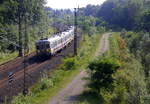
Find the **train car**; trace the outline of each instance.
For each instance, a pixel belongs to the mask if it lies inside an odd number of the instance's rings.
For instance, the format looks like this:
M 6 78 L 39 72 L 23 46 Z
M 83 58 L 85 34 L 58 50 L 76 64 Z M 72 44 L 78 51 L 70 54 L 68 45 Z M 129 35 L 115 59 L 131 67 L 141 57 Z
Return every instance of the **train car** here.
M 49 56 L 50 54 L 50 56 L 55 54 L 60 51 L 70 43 L 71 43 L 71 42 L 74 38 L 74 27 L 72 26 L 68 28 L 69 29 L 65 31 L 54 35 L 52 37 L 43 39 L 36 41 L 35 46 L 36 44 L 36 48 L 37 54 L 38 56 L 45 55 Z

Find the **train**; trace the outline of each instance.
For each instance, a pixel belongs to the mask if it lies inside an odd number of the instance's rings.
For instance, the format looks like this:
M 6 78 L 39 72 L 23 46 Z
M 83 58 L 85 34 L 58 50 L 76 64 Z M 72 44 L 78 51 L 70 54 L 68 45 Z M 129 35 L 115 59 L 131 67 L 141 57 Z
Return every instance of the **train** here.
M 70 26 L 67 30 L 60 33 L 55 34 L 49 38 L 41 39 L 36 41 L 35 46 L 36 44 L 36 52 L 38 56 L 44 56 L 42 55 L 46 56 L 50 56 L 54 55 L 58 52 L 59 52 L 63 49 L 70 43 L 74 40 L 74 26 Z

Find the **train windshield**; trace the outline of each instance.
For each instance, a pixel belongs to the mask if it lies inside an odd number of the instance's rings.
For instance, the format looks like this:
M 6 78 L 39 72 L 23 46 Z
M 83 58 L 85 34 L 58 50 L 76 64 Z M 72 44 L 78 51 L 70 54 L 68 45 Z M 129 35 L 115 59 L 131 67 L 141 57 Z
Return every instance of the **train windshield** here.
M 36 48 L 39 50 L 43 49 L 47 49 L 50 48 L 50 44 L 47 42 L 40 42 L 36 44 Z

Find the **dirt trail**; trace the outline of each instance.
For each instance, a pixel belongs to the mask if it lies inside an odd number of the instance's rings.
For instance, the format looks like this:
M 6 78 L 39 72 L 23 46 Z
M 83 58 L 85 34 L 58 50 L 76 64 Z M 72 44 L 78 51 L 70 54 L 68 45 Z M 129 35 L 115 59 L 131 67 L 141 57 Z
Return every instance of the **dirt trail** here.
M 79 95 L 83 92 L 85 87 L 84 87 L 86 83 L 86 80 L 82 80 L 82 78 L 89 76 L 88 75 L 86 72 L 86 70 L 84 70 L 78 74 L 67 87 L 63 89 L 55 96 L 50 100 L 48 104 L 72 104 L 76 102 L 76 99 L 78 96 Z M 109 49 L 109 39 L 108 41 L 109 35 L 111 33 L 107 33 L 103 35 L 100 41 L 99 46 L 99 47 L 96 52 L 95 55 L 96 56 L 100 55 L 105 52 Z

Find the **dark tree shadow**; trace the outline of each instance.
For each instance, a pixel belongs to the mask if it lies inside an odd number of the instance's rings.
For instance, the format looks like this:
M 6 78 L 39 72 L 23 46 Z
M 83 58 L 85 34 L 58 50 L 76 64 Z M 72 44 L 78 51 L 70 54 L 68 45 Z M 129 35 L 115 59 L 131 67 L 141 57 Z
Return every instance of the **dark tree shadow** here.
M 102 97 L 103 96 L 101 96 L 94 92 L 90 91 L 85 91 L 80 95 L 79 95 L 77 99 L 78 99 L 79 102 L 84 102 L 85 101 L 89 103 L 90 104 L 103 104 L 103 100 L 104 101 Z

